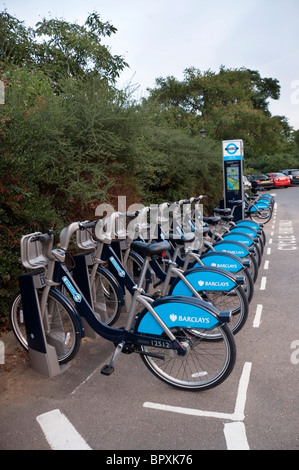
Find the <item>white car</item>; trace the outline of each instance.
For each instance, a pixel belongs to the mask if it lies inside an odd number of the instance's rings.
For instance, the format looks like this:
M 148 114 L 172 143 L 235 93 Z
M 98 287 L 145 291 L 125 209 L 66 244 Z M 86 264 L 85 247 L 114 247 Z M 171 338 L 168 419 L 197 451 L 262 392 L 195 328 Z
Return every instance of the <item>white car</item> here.
M 244 189 L 246 190 L 250 190 L 252 185 L 251 184 L 251 183 L 244 174 L 243 176 L 243 181 Z

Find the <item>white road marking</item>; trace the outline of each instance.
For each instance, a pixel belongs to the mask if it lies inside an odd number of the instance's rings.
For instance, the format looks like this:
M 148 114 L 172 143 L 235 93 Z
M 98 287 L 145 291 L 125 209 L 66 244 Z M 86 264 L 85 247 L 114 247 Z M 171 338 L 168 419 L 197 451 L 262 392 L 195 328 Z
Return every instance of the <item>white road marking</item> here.
M 261 321 L 261 317 L 263 306 L 264 305 L 258 304 L 256 309 L 256 313 L 254 318 L 253 325 L 254 328 L 258 328 L 260 325 Z
M 269 268 L 269 260 L 265 260 L 264 266 L 264 270 L 268 270 Z
M 267 255 L 270 255 L 271 253 L 271 249 L 269 246 L 267 249 Z
M 40 415 L 36 418 L 52 450 L 92 450 L 66 417 L 65 415 L 61 413 L 59 409 L 56 409 Z
M 234 422 L 230 423 L 224 423 L 224 433 L 227 445 L 227 450 L 249 450 L 249 447 L 247 439 L 246 434 L 245 426 L 243 422 Z
M 143 404 L 144 407 L 153 409 L 195 416 L 216 418 L 223 419 L 227 419 L 238 422 L 238 423 L 244 420 L 245 416 L 245 407 L 252 363 L 247 362 L 244 365 L 242 373 L 240 378 L 237 396 L 235 405 L 235 409 L 232 414 L 228 413 L 217 412 L 200 410 L 196 409 L 179 407 L 166 405 L 157 403 L 147 402 Z M 237 426 L 231 428 L 226 428 L 227 435 L 226 438 L 227 439 L 230 447 L 239 445 L 238 440 Z M 242 429 L 242 445 L 249 449 L 246 437 L 246 433 Z M 240 426 L 238 428 L 240 431 Z
M 261 279 L 260 291 L 261 290 L 265 290 L 266 286 L 267 279 L 266 276 L 263 276 Z

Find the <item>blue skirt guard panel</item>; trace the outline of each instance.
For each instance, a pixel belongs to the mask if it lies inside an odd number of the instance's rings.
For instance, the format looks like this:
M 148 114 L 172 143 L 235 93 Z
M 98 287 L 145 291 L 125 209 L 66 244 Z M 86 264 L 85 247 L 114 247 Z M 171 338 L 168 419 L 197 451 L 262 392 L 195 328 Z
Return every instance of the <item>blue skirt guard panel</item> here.
M 242 243 L 247 246 L 249 247 L 253 245 L 254 241 L 253 238 L 240 232 L 232 232 L 223 236 L 223 239 L 226 240 L 236 241 Z
M 262 209 L 267 209 L 269 208 L 269 204 L 261 202 L 258 202 L 254 204 L 255 205 L 251 207 L 250 212 L 255 213 L 253 212 L 257 212 L 257 209 L 264 210 Z
M 214 252 L 212 251 L 205 254 L 201 257 L 201 260 L 205 266 L 215 267 L 226 270 L 230 272 L 237 273 L 244 269 L 243 263 L 240 258 L 232 254 L 223 252 Z M 193 267 L 198 267 L 200 266 L 197 262 Z
M 257 236 L 257 230 L 254 229 L 250 227 L 244 226 L 240 226 L 240 225 L 236 227 L 235 227 L 230 230 L 231 233 L 233 233 L 237 231 L 241 232 L 254 238 L 255 237 Z
M 208 303 L 195 298 L 186 298 L 179 296 L 167 296 L 152 303 L 152 306 L 168 328 L 195 328 L 210 329 L 219 324 L 218 311 L 217 309 Z M 160 335 L 163 333 L 163 329 L 149 311 L 144 310 L 140 315 L 136 325 L 136 330 L 138 333 Z
M 249 257 L 250 253 L 247 247 L 243 244 L 239 242 L 235 242 L 230 240 L 226 240 L 224 241 L 220 241 L 214 244 L 213 247 L 216 252 L 227 252 L 241 258 Z
M 197 292 L 206 291 L 224 291 L 228 292 L 235 288 L 237 284 L 233 276 L 228 272 L 221 269 L 203 266 L 201 267 L 191 269 L 184 272 L 184 276 L 187 280 Z M 176 278 L 170 289 L 170 295 L 176 295 L 191 296 L 194 294 L 181 278 Z
M 236 227 L 238 227 L 238 225 L 244 226 L 248 226 L 254 228 L 255 230 L 259 230 L 261 227 L 259 224 L 254 222 L 255 221 L 249 220 L 241 220 L 236 222 Z

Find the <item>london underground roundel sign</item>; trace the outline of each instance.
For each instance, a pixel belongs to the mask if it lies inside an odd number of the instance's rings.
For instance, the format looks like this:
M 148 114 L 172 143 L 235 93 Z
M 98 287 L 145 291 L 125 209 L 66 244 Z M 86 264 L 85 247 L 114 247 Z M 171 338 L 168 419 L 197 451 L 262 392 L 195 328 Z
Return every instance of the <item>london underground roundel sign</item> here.
M 240 160 L 243 156 L 243 144 L 242 140 L 233 140 L 229 141 L 222 141 L 223 159 L 226 160 Z

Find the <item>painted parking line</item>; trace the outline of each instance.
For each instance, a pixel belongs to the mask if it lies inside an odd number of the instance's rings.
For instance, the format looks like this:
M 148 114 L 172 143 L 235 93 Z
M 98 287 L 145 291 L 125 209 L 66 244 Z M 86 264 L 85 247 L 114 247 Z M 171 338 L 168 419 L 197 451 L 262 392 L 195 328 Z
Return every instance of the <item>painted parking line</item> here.
M 157 403 L 147 402 L 143 404 L 144 407 L 163 411 L 195 416 L 221 419 L 234 421 L 241 424 L 245 417 L 245 408 L 247 395 L 247 391 L 249 382 L 252 363 L 246 362 L 243 367 L 243 370 L 240 378 L 234 412 L 230 413 L 217 412 L 180 407 L 166 405 Z M 226 435 L 227 445 L 229 445 L 231 449 L 238 446 L 242 444 L 244 449 L 250 449 L 246 438 L 245 427 L 239 425 L 234 427 L 225 427 L 224 432 Z M 237 430 L 241 431 L 240 444 Z
M 63 415 L 58 408 L 40 415 L 36 418 L 52 450 L 91 450 L 91 449 L 82 437 L 76 430 L 64 414 Z
M 226 441 L 227 446 L 227 450 L 249 450 L 249 447 L 247 439 L 245 426 L 243 422 L 234 422 L 230 423 L 225 423 L 224 428 L 224 433 Z

